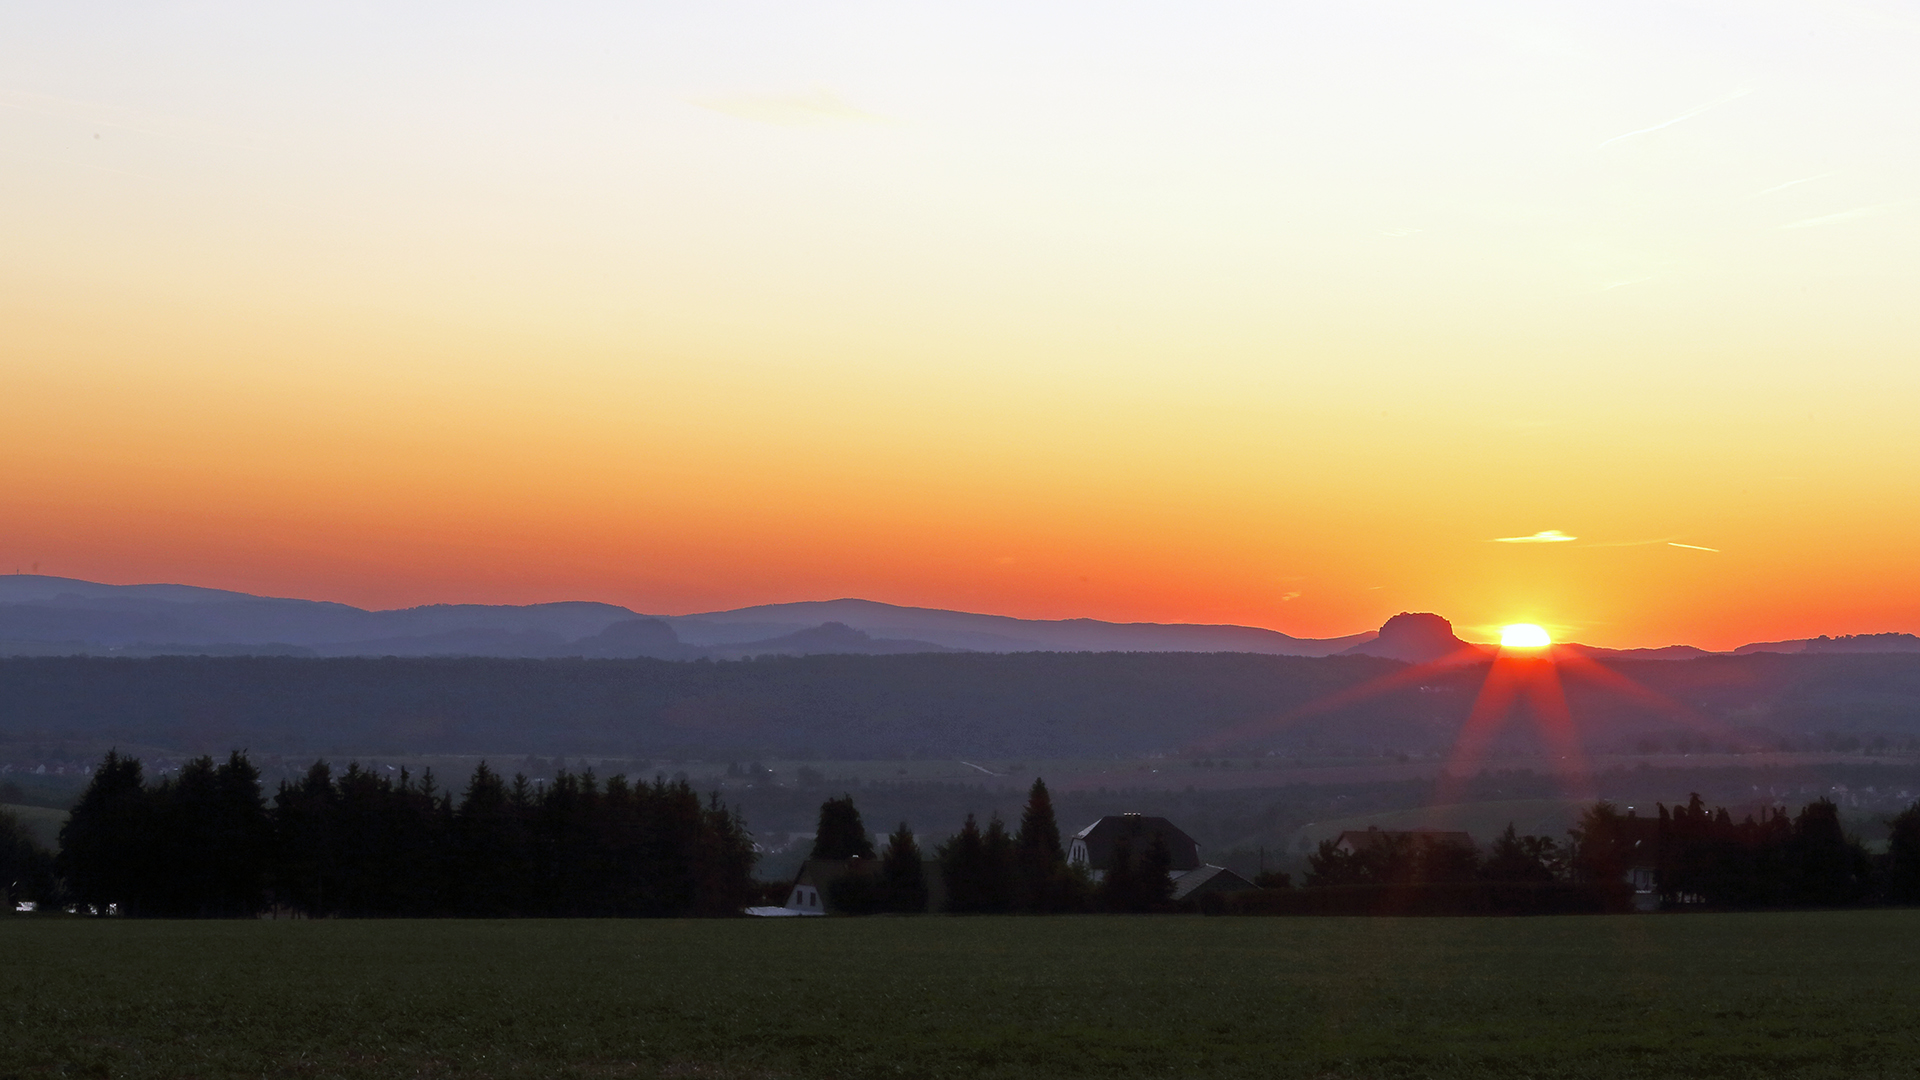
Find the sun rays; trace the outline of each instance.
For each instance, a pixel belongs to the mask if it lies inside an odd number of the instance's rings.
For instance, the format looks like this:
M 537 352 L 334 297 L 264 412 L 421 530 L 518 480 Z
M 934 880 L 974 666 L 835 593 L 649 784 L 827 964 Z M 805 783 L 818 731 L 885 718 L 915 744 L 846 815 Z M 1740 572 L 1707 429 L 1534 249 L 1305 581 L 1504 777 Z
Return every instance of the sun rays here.
M 1243 725 L 1206 740 L 1201 747 L 1212 750 L 1273 735 L 1313 718 L 1327 715 L 1416 686 L 1424 688 L 1439 676 L 1452 676 L 1485 665 L 1467 715 L 1453 741 L 1434 791 L 1434 806 L 1461 802 L 1469 781 L 1489 761 L 1501 736 L 1521 725 L 1529 725 L 1566 797 L 1585 802 L 1597 796 L 1588 754 L 1594 732 L 1584 730 L 1567 693 L 1569 683 L 1625 699 L 1651 714 L 1712 738 L 1734 740 L 1739 736 L 1730 725 L 1705 715 L 1605 665 L 1576 645 L 1556 645 L 1548 631 L 1535 623 L 1502 626 L 1498 647 L 1468 643 L 1439 659 L 1408 665 L 1360 684 L 1320 696 L 1275 717 Z

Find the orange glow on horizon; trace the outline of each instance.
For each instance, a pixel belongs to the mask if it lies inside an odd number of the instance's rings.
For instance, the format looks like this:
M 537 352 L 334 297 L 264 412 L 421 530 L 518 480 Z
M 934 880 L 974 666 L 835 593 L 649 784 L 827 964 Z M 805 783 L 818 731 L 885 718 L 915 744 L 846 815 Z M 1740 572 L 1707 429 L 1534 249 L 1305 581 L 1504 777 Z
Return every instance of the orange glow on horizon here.
M 841 596 L 1025 617 L 1245 624 L 1318 639 L 1371 631 L 1402 610 L 1487 629 L 1525 612 L 1580 612 L 1554 640 L 1622 649 L 1920 630 L 1920 454 L 1914 449 L 1920 165 L 1909 103 L 1920 98 L 1920 24 L 1853 5 L 1741 5 L 1737 32 L 1673 5 L 1495 3 L 1472 12 L 1386 0 L 1381 5 L 1236 6 L 1208 19 L 1096 18 L 1073 6 L 894 5 L 826 17 L 802 4 L 737 15 L 715 5 L 568 5 L 491 10 L 454 35 L 433 10 L 165 4 L 121 20 L 58 4 L 0 40 L 9 75 L 0 92 L 0 228 L 0 567 L 116 583 L 177 582 L 370 606 L 601 600 L 661 615 Z

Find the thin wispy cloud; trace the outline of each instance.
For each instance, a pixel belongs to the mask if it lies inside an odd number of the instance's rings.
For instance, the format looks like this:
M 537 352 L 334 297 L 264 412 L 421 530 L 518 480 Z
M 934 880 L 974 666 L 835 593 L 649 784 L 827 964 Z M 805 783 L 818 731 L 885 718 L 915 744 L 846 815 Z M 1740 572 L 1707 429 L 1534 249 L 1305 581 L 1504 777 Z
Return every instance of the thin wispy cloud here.
M 1767 188 L 1755 193 L 1753 197 L 1759 197 L 1785 190 L 1799 185 L 1835 176 L 1837 173 L 1829 172 L 1805 177 L 1780 184 Z
M 1752 93 L 1752 88 L 1744 87 L 1735 90 L 1715 100 L 1689 110 L 1660 123 L 1624 133 L 1602 141 L 1594 148 L 1598 150 L 1616 142 L 1661 130 L 1693 118 L 1711 110 Z
M 690 99 L 690 103 L 702 108 L 743 119 L 777 126 L 810 127 L 852 124 L 897 124 L 898 120 L 862 109 L 848 102 L 826 87 L 816 87 L 804 93 L 781 95 L 748 95 L 720 98 Z
M 1628 541 L 1601 541 L 1585 545 L 1597 548 L 1614 548 L 1656 546 L 1665 546 L 1716 553 L 1720 553 L 1721 549 L 1677 541 L 1672 536 Z
M 1897 202 L 1872 206 L 1861 207 L 1846 211 L 1802 220 L 1778 226 L 1782 229 L 1798 229 L 1838 224 L 1880 214 L 1901 205 Z
M 1615 547 L 1629 547 L 1662 545 L 1672 542 L 1673 536 L 1629 541 L 1596 542 L 1587 546 L 1608 548 Z
M 1494 538 L 1491 542 L 1511 544 L 1540 544 L 1574 542 L 1578 537 L 1566 534 L 1560 530 L 1544 530 L 1531 535 L 1514 537 Z

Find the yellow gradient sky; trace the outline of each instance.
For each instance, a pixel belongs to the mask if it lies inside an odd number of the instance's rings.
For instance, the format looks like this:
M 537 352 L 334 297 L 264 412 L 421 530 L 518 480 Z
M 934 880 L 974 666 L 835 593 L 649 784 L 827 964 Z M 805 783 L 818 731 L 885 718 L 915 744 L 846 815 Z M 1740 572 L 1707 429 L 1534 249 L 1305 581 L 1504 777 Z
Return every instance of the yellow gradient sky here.
M 81 2 L 0 10 L 0 567 L 112 581 L 179 581 L 372 605 L 602 598 L 660 614 L 845 595 L 1026 616 L 1241 622 L 1317 637 L 1368 629 L 1401 609 L 1438 611 L 1481 639 L 1517 620 L 1600 645 L 1721 645 L 1804 634 L 1920 629 L 1920 8 L 1895 3 L 1249 4 L 110 4 Z

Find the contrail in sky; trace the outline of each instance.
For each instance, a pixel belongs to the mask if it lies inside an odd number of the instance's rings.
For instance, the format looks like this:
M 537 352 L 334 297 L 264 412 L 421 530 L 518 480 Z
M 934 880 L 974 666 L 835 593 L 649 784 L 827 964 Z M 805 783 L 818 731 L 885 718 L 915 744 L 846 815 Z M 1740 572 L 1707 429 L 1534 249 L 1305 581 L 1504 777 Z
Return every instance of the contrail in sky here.
M 1898 203 L 1890 203 L 1873 206 L 1862 207 L 1842 212 L 1802 220 L 1779 226 L 1782 229 L 1794 229 L 1814 227 L 1845 222 L 1877 214 L 1902 205 Z
M 1755 197 L 1761 196 L 1784 190 L 1791 187 L 1836 175 L 1835 173 L 1830 172 L 1801 178 L 1774 186 L 1755 193 Z
M 1659 124 L 1625 133 L 1608 139 L 1597 145 L 1596 150 L 1618 141 L 1663 129 L 1694 117 L 1714 108 L 1747 95 L 1753 91 L 1749 88 L 1742 88 L 1713 101 L 1683 113 Z

